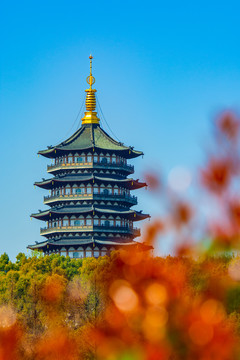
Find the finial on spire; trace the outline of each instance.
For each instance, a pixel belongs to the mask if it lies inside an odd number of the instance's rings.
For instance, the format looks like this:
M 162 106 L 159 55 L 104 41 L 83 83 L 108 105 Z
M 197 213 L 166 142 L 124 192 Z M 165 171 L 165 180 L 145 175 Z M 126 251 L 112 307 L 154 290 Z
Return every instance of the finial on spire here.
M 84 90 L 87 92 L 85 104 L 86 104 L 86 110 L 85 115 L 82 119 L 82 124 L 91 123 L 99 123 L 99 119 L 94 111 L 96 107 L 96 101 L 95 92 L 98 90 L 92 89 L 92 85 L 95 83 L 95 79 L 92 75 L 92 62 L 93 56 L 91 55 L 89 56 L 90 62 L 90 74 L 87 78 L 86 80 L 89 85 L 90 85 L 89 89 Z
M 90 89 L 92 89 L 92 85 L 95 83 L 95 79 L 92 75 L 92 62 L 93 56 L 91 55 L 89 56 L 90 62 L 90 76 L 87 77 L 87 82 L 90 86 Z

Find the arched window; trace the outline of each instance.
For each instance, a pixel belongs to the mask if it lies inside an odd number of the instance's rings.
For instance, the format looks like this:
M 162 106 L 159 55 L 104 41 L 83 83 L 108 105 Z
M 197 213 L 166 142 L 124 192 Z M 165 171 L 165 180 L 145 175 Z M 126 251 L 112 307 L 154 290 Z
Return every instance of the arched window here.
M 105 227 L 109 227 L 110 225 L 110 221 L 109 220 L 105 220 L 105 224 L 104 222 Z
M 104 246 L 101 250 L 101 256 L 103 256 L 107 255 L 107 248 L 105 247 Z
M 92 162 L 92 154 L 90 153 L 88 153 L 87 158 L 87 162 Z
M 92 187 L 89 183 L 87 186 L 87 194 L 91 194 L 92 192 Z
M 75 183 L 72 188 L 72 194 L 76 194 L 77 189 L 77 185 Z
M 103 226 L 105 225 L 106 217 L 104 216 L 102 217 L 101 217 L 100 221 L 100 225 Z
M 68 163 L 72 163 L 73 162 L 73 158 L 72 154 L 69 154 L 68 157 Z
M 103 191 L 104 196 L 105 195 L 108 195 L 109 193 L 109 189 L 105 188 Z
M 61 248 L 60 253 L 61 256 L 66 256 L 66 249 L 65 248 Z
M 86 257 L 92 257 L 92 249 L 89 247 L 87 247 L 86 250 Z
M 92 224 L 92 219 L 90 215 L 88 216 L 87 216 L 86 220 L 86 224 L 87 226 L 91 226 Z
M 67 216 L 63 218 L 63 226 L 69 226 L 69 220 Z
M 79 158 L 79 154 L 77 152 L 74 156 L 74 162 L 77 163 Z
M 94 226 L 98 226 L 99 225 L 99 221 L 98 217 L 94 217 L 93 224 Z
M 77 162 L 80 163 L 84 162 L 84 158 L 82 156 L 78 156 L 77 158 Z
M 70 186 L 66 186 L 65 191 L 65 195 L 70 195 L 71 191 L 71 190 Z
M 93 252 L 93 256 L 96 258 L 98 258 L 100 255 L 99 249 L 97 248 L 98 247 L 94 248 Z
M 101 184 L 100 187 L 100 194 L 104 194 L 105 186 L 106 185 Z
M 116 161 L 116 155 L 114 153 L 112 156 L 112 163 L 114 163 L 115 165 Z
M 79 253 L 79 258 L 84 258 L 84 249 L 81 247 L 80 246 L 77 250 Z
M 68 251 L 68 254 L 70 258 L 73 258 L 73 254 L 75 251 L 76 250 L 72 247 L 70 247 Z

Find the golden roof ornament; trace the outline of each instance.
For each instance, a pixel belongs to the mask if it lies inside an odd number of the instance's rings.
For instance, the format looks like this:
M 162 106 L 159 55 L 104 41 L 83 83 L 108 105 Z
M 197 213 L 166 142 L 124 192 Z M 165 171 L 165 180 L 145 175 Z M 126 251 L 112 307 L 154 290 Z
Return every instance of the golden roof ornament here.
M 97 116 L 97 112 L 93 111 L 96 109 L 96 99 L 95 95 L 96 89 L 92 89 L 92 85 L 95 83 L 95 79 L 92 74 L 92 59 L 93 59 L 92 55 L 89 56 L 90 62 L 90 74 L 87 78 L 86 80 L 89 85 L 89 89 L 84 90 L 87 94 L 86 95 L 86 101 L 85 99 L 86 111 L 84 116 L 82 119 L 82 124 L 89 124 L 94 123 L 98 124 L 100 120 Z

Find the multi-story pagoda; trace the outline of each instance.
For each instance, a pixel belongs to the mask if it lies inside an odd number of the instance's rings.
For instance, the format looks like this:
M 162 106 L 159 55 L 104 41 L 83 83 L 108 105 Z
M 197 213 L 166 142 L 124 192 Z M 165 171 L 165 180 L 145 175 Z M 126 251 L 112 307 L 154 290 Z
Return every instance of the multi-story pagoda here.
M 144 154 L 116 141 L 107 134 L 100 126 L 100 121 L 95 110 L 96 106 L 95 89 L 91 88 L 95 81 L 92 72 L 92 56 L 90 56 L 90 75 L 87 79 L 90 88 L 86 90 L 86 111 L 82 121 L 82 126 L 70 138 L 55 146 L 51 146 L 46 150 L 39 151 L 40 155 L 54 160 L 53 164 L 48 166 L 47 170 L 53 177 L 34 184 L 41 188 L 50 190 L 50 195 L 44 197 L 44 204 L 48 205 L 49 209 L 31 215 L 32 217 L 46 222 L 46 226 L 39 231 L 47 240 L 28 246 L 30 250 L 42 250 L 45 254 L 56 253 L 76 258 L 83 257 L 96 257 L 107 254 L 114 249 L 134 247 L 144 250 L 150 248 L 132 240 L 140 234 L 140 230 L 133 226 L 134 222 L 148 218 L 150 216 L 131 208 L 137 204 L 137 198 L 131 195 L 130 191 L 146 186 L 146 183 L 127 177 L 134 172 L 134 167 L 126 161 Z

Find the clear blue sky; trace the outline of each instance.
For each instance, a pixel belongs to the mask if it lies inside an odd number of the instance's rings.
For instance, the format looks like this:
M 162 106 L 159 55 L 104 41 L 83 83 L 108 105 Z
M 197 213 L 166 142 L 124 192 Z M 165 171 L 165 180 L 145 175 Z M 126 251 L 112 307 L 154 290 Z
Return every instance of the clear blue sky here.
M 37 151 L 55 144 L 69 133 L 82 102 L 86 85 L 85 79 L 89 70 L 88 56 L 91 52 L 94 57 L 94 73 L 99 100 L 105 116 L 113 131 L 125 143 L 145 152 L 145 158 L 135 160 L 137 178 L 144 170 L 159 167 L 166 175 L 174 166 L 181 165 L 191 168 L 200 163 L 202 158 L 202 146 L 209 128 L 209 121 L 215 113 L 224 108 L 240 108 L 240 33 L 239 20 L 240 6 L 239 1 L 130 1 L 53 1 L 2 1 L 0 10 L 1 56 L 0 62 L 1 72 L 1 143 L 2 159 L 1 164 L 0 253 L 5 251 L 13 258 L 19 251 L 25 251 L 28 244 L 43 240 L 39 235 L 40 221 L 29 219 L 31 213 L 43 208 L 44 191 L 33 187 L 35 181 L 47 176 L 46 169 L 47 161 L 36 156 Z M 140 190 L 139 208 L 155 215 L 159 205 Z M 159 252 L 166 251 L 160 246 Z

